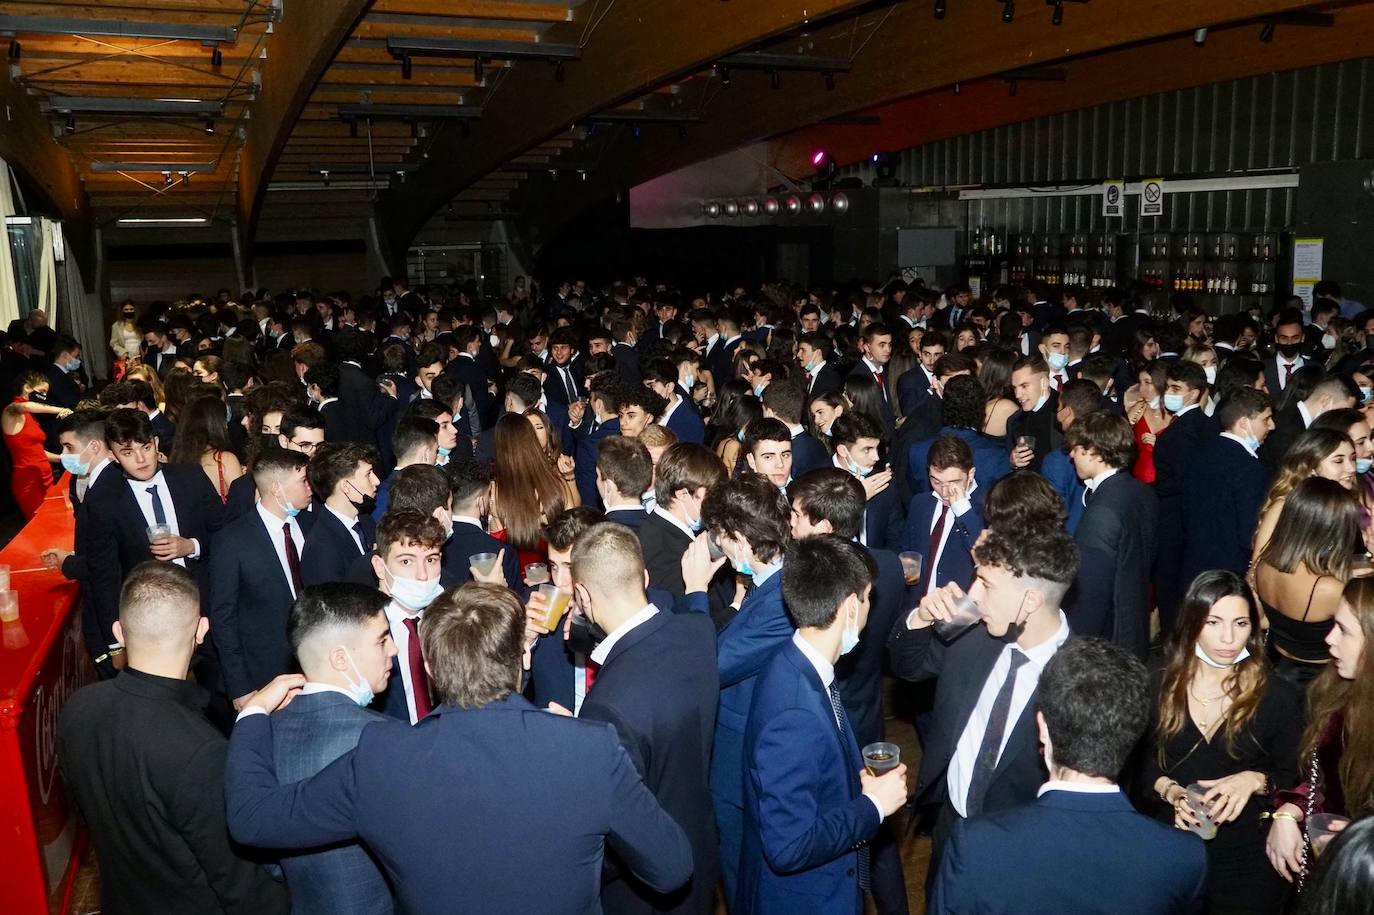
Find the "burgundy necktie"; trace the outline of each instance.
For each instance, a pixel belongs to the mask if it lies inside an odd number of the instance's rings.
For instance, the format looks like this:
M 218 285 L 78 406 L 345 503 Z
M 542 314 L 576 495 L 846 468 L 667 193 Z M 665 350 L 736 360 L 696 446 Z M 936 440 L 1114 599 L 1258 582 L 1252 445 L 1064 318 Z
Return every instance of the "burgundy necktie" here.
M 1284 383 L 1285 387 L 1291 380 L 1294 370 L 1295 365 L 1291 363 L 1285 365 L 1285 374 Z
M 927 566 L 930 570 L 930 578 L 934 580 L 934 565 L 946 523 L 948 507 L 941 504 L 940 514 L 931 533 L 928 550 Z
M 887 393 L 883 381 L 883 372 L 880 370 L 875 370 L 873 374 L 882 395 L 885 400 L 887 399 Z
M 290 573 L 293 592 L 298 595 L 303 587 L 301 575 L 299 556 L 293 538 L 290 523 L 284 523 L 283 528 L 285 552 Z
M 421 650 L 418 632 L 418 617 L 408 617 L 403 622 L 408 632 L 407 660 L 411 675 L 411 682 L 417 721 L 424 718 L 432 709 L 432 705 Z
M 584 695 L 589 693 L 595 681 L 601 665 L 593 661 L 588 657 L 585 663 L 585 688 Z

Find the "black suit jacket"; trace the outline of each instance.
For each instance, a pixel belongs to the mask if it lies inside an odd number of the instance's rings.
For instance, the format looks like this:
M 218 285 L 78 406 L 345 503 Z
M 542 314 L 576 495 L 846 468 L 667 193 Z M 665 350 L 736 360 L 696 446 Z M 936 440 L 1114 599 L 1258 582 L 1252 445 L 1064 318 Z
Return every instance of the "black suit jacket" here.
M 622 380 L 627 383 L 637 385 L 642 382 L 642 370 L 639 354 L 633 346 L 625 343 L 617 343 L 610 349 L 615 362 L 615 370 Z
M 175 435 L 175 425 L 160 411 L 154 416 L 150 416 L 150 423 L 153 432 L 158 438 L 159 451 L 164 455 L 169 455 L 172 449 Z
M 1266 438 L 1259 449 L 1259 457 L 1271 474 L 1277 473 L 1289 448 L 1307 427 L 1295 402 L 1275 413 L 1273 418 L 1275 427 Z
M 112 474 L 122 485 L 101 486 L 87 496 L 88 520 L 92 530 L 100 534 L 91 538 L 87 564 L 90 588 L 95 602 L 94 610 L 98 619 L 117 620 L 120 587 L 133 566 L 152 559 L 147 536 L 148 524 L 126 479 L 116 463 L 101 474 Z M 200 542 L 199 559 L 185 559 L 185 567 L 198 579 L 204 596 L 208 563 L 212 550 L 212 536 L 223 524 L 223 504 L 210 481 L 198 465 L 163 465 L 161 469 L 169 492 L 159 494 L 165 505 L 169 497 L 175 511 L 180 535 Z
M 1185 546 L 1181 568 L 1181 582 L 1189 582 L 1198 572 L 1214 569 L 1228 569 L 1242 576 L 1247 572 L 1251 555 L 1251 545 L 1271 477 L 1267 467 L 1249 454 L 1238 441 L 1218 435 L 1203 447 L 1191 465 L 1185 490 L 1184 527 Z
M 375 381 L 358 366 L 344 361 L 339 367 L 340 375 L 339 402 L 356 415 L 369 430 L 369 438 L 364 442 L 390 452 L 390 442 L 382 440 L 378 433 L 398 411 L 399 401 L 383 393 Z
M 822 442 L 810 433 L 803 431 L 791 438 L 792 446 L 792 475 L 794 479 L 811 470 L 826 467 L 831 464 L 831 454 Z
M 807 376 L 806 403 L 808 407 L 811 401 L 825 393 L 842 390 L 843 386 L 843 380 L 837 370 L 827 362 L 817 372 L 814 378 Z
M 644 524 L 648 516 L 640 507 L 639 509 L 619 509 L 605 512 L 605 520 L 617 523 L 636 531 Z
M 880 409 L 887 436 L 890 438 L 895 428 L 895 412 L 891 402 L 887 384 L 888 379 L 885 369 L 883 377 L 883 383 L 880 387 Z M 874 378 L 876 383 L 876 378 L 865 362 L 862 359 L 854 365 L 848 375 L 854 376 Z
M 282 537 L 280 525 L 270 535 L 256 509 L 225 526 L 215 537 L 210 566 L 209 616 L 211 621 L 211 638 L 217 651 L 227 697 L 232 699 L 249 694 L 280 674 L 298 669 L 287 635 L 287 621 L 295 596 L 278 560 L 273 539 Z M 307 536 L 311 522 L 311 513 L 301 513 L 297 519 Z
M 469 423 L 469 429 L 473 428 L 472 419 L 475 411 L 479 429 L 491 428 L 496 422 L 499 405 L 497 398 L 489 391 L 487 374 L 480 363 L 475 359 L 460 355 L 445 366 L 444 372 L 454 377 L 462 384 L 465 398 L 462 412 Z
M 685 587 L 681 567 L 681 559 L 693 540 L 687 533 L 657 514 L 649 514 L 636 531 L 641 547 L 645 568 L 649 575 L 649 587 L 666 590 L 676 598 L 685 596 Z
M 693 876 L 687 885 L 666 896 L 652 891 L 619 868 L 613 853 L 607 856 L 615 874 L 602 888 L 603 909 L 608 913 L 665 912 L 711 914 L 717 875 L 717 837 L 708 781 L 719 681 L 715 665 L 715 630 L 706 614 L 673 614 L 662 610 L 621 637 L 611 649 L 582 705 L 578 718 L 612 724 L 648 788 L 689 837 L 694 860 Z
M 318 516 L 307 534 L 301 557 L 301 570 L 303 583 L 307 586 L 329 582 L 346 581 L 350 565 L 356 557 L 365 555 L 366 550 L 360 549 L 354 535 L 332 511 L 325 507 L 317 511 Z M 366 534 L 364 543 L 375 541 L 375 525 L 370 516 L 359 514 L 357 521 L 361 523 Z
M 472 580 L 470 564 L 470 556 L 482 553 L 499 553 L 504 550 L 503 565 L 507 586 L 518 594 L 523 595 L 527 592 L 522 580 L 517 549 L 497 539 L 475 525 L 465 522 L 456 522 L 453 527 L 453 535 L 444 547 L 441 571 L 441 582 L 445 590 Z
M 74 529 L 73 552 L 62 564 L 62 573 L 67 579 L 81 582 L 83 586 L 81 590 L 83 637 L 93 660 L 106 653 L 109 646 L 115 643 L 112 627 L 117 618 L 117 603 L 102 602 L 99 612 L 89 580 L 89 557 L 96 532 L 90 521 L 89 503 L 92 498 L 99 499 L 110 490 L 123 484 L 125 479 L 118 463 L 111 461 L 101 472 L 85 494 L 85 500 L 79 500 L 76 495 L 76 476 L 69 474 L 69 499 L 74 509 Z M 108 660 L 96 667 L 103 677 L 114 676 L 115 670 Z
M 375 432 L 370 426 L 366 417 L 355 405 L 346 404 L 341 398 L 322 405 L 318 410 L 323 423 L 326 442 L 348 442 L 376 447 Z
M 207 694 L 192 681 L 154 676 L 128 668 L 115 679 L 84 687 L 67 701 L 58 725 L 57 756 L 67 791 L 89 825 L 101 872 L 101 907 L 112 915 L 167 911 L 195 915 L 289 913 L 290 907 L 286 890 L 232 846 L 226 829 L 224 787 L 227 741 L 203 715 Z
M 545 378 L 543 389 L 548 400 L 566 407 L 570 404 L 567 388 L 559 366 L 550 361 L 545 363 Z M 583 375 L 578 362 L 572 362 L 562 368 L 567 369 L 573 383 L 576 399 L 585 399 L 585 392 Z
M 1039 473 L 1045 456 L 1053 450 L 1062 449 L 1063 437 L 1056 419 L 1058 394 L 1051 389 L 1047 401 L 1038 410 L 1031 412 L 1020 410 L 1009 418 L 1007 424 L 1007 445 L 1009 452 L 1015 450 L 1017 438 L 1022 435 L 1031 435 L 1035 437 L 1034 458 L 1028 468 Z
M 1108 639 L 1144 660 L 1149 649 L 1150 584 L 1156 548 L 1158 506 L 1156 496 L 1149 486 L 1134 478 L 1127 470 L 1119 470 L 1087 494 L 1086 506 L 1074 534 L 1082 558 L 1074 593 L 1069 598 L 1067 611 L 1076 633 Z

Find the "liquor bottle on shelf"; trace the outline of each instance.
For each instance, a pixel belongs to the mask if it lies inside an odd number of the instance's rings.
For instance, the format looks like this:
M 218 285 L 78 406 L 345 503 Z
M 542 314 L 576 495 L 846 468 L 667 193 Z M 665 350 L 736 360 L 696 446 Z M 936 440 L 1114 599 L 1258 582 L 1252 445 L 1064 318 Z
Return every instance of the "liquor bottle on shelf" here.
M 1267 260 L 1271 258 L 1271 246 L 1270 242 L 1266 239 L 1263 246 L 1263 257 Z
M 1230 241 L 1227 250 L 1227 258 L 1234 259 L 1236 255 L 1236 244 L 1234 239 Z

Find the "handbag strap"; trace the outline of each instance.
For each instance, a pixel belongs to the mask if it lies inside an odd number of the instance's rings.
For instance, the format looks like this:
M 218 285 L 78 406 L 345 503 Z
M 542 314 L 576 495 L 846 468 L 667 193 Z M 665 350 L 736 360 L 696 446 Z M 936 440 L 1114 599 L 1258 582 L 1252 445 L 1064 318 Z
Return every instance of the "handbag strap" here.
M 1302 827 L 1302 865 L 1298 876 L 1297 885 L 1299 895 L 1303 892 L 1313 857 L 1311 842 L 1307 828 L 1307 824 L 1315 811 L 1317 794 L 1319 785 L 1320 767 L 1317 752 L 1315 747 L 1308 757 L 1307 796 L 1305 800 L 1304 817 Z

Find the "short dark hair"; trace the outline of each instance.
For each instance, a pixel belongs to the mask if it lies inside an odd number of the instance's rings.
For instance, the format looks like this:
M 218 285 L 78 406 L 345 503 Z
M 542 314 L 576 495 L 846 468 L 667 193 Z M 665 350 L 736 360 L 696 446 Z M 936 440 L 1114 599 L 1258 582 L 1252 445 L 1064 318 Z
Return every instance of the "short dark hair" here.
M 376 469 L 380 464 L 380 458 L 372 447 L 349 442 L 335 443 L 326 442 L 318 448 L 309 465 L 309 479 L 313 491 L 318 498 L 325 499 L 332 495 L 339 483 L 357 471 L 359 465 L 366 463 Z
M 87 443 L 95 439 L 105 440 L 106 415 L 104 411 L 93 409 L 78 409 L 61 419 L 58 424 L 59 434 L 66 433 L 72 433 L 78 439 Z
M 105 438 L 111 446 L 135 443 L 140 444 L 151 444 L 154 436 L 149 417 L 140 410 L 128 408 L 121 408 L 110 411 L 105 421 Z
M 974 549 L 974 558 L 977 563 L 1007 570 L 1016 577 L 1035 579 L 1062 587 L 1060 598 L 1072 584 L 1079 568 L 1079 554 L 1075 540 L 1064 530 L 1045 529 L 1037 531 L 1037 536 L 1027 538 L 1023 530 L 988 529 L 988 537 Z
M 390 509 L 383 515 L 376 532 L 376 554 L 384 559 L 393 546 L 412 543 L 431 549 L 442 549 L 447 538 L 444 528 L 432 515 L 414 509 Z
M 285 435 L 288 440 L 293 439 L 298 429 L 324 430 L 324 422 L 318 411 L 311 408 L 301 408 L 288 411 L 283 414 L 279 428 L 280 434 Z
M 257 455 L 252 466 L 252 474 L 255 487 L 260 489 L 308 465 L 309 461 L 305 454 L 273 445 L 267 448 Z
M 657 503 L 666 509 L 672 502 L 676 492 L 684 488 L 693 492 L 702 487 L 711 488 L 724 480 L 726 475 L 719 458 L 703 445 L 692 443 L 678 443 L 667 448 L 661 456 L 654 470 L 654 490 Z
M 791 434 L 786 425 L 780 420 L 771 418 L 759 418 L 749 422 L 742 431 L 744 435 L 743 445 L 746 452 L 751 452 L 760 442 L 769 441 L 791 442 Z
M 864 489 L 857 479 L 847 471 L 834 467 L 823 467 L 808 472 L 793 481 L 788 488 L 788 495 L 795 507 L 814 523 L 829 521 L 833 534 L 849 539 L 857 537 L 862 527 L 866 502 Z
M 874 420 L 862 413 L 855 411 L 846 411 L 833 421 L 830 434 L 833 442 L 837 445 L 852 445 L 862 438 L 871 438 L 883 440 L 883 431 Z
M 1129 467 L 1134 458 L 1136 444 L 1131 425 L 1125 418 L 1106 411 L 1098 411 L 1076 421 L 1064 434 L 1065 446 L 1070 450 L 1079 447 L 1094 453 L 1110 467 L 1119 469 Z
M 935 439 L 928 452 L 928 470 L 942 470 L 954 467 L 970 472 L 975 466 L 974 457 L 971 446 L 961 437 L 952 433 L 946 433 Z
M 314 633 L 326 627 L 358 627 L 373 619 L 385 609 L 389 599 L 375 588 L 365 585 L 346 582 L 330 582 L 305 587 L 290 609 L 287 630 L 288 636 L 293 652 L 299 653 L 302 643 Z
M 705 527 L 714 532 L 740 536 L 749 543 L 757 557 L 764 562 L 771 562 L 781 556 L 790 539 L 790 508 L 785 497 L 774 483 L 758 473 L 743 473 L 738 478 L 721 484 L 711 490 L 703 502 L 702 519 Z
M 978 371 L 978 363 L 973 357 L 961 352 L 948 352 L 938 358 L 934 367 L 933 374 L 938 378 L 946 378 L 962 372 L 966 372 L 971 375 L 976 375 Z
M 340 389 L 340 374 L 338 366 L 325 362 L 309 368 L 304 375 L 307 386 L 314 386 L 318 387 L 322 396 L 326 398 L 337 397 Z
M 602 476 L 614 483 L 623 496 L 637 498 L 645 492 L 652 484 L 654 469 L 652 458 L 644 444 L 633 438 L 617 435 L 605 438 L 600 443 L 595 466 Z
M 603 512 L 591 506 L 578 506 L 563 511 L 554 517 L 544 528 L 545 539 L 549 547 L 561 551 L 570 551 L 577 537 L 590 528 L 606 520 Z
M 1272 409 L 1272 404 L 1267 394 L 1253 387 L 1238 387 L 1226 394 L 1219 403 L 1215 412 L 1215 417 L 1222 431 L 1230 431 L 1242 418 L 1254 418 L 1267 409 Z
M 1149 689 L 1147 671 L 1140 661 L 1117 646 L 1099 639 L 1071 638 L 1048 661 L 1039 680 L 1038 706 L 1050 735 L 1053 763 L 1089 776 L 1117 780 L 1146 729 L 1149 717 Z
M 668 401 L 650 388 L 641 384 L 621 384 L 616 386 L 617 390 L 616 399 L 616 410 L 631 406 L 639 406 L 651 417 L 660 417 L 667 407 Z
M 1031 536 L 1041 527 L 1063 530 L 1067 517 L 1067 511 L 1062 497 L 1040 473 L 1022 468 L 997 480 L 988 490 L 983 507 L 985 527 L 1011 532 L 1015 536 Z
M 775 380 L 765 388 L 762 399 L 763 405 L 783 421 L 795 425 L 801 422 L 806 396 L 800 384 L 787 380 L 777 380 L 775 375 Z
M 517 597 L 505 587 L 468 581 L 461 587 L 444 592 L 427 609 L 419 631 L 423 656 L 430 672 L 430 687 L 439 703 L 466 709 L 481 708 L 514 692 L 519 680 L 524 650 L 525 611 Z
M 782 590 L 787 611 L 798 628 L 827 628 L 835 622 L 839 606 L 850 594 L 862 597 L 876 577 L 876 568 L 872 559 L 863 548 L 851 540 L 835 534 L 821 534 L 796 541 L 788 547 L 782 571 Z
M 1073 379 L 1063 385 L 1059 393 L 1059 405 L 1072 410 L 1075 421 L 1103 409 L 1105 401 L 1100 388 L 1093 381 L 1082 377 Z
M 542 388 L 538 379 L 527 373 L 519 372 L 506 382 L 506 395 L 513 396 L 521 402 L 526 408 L 537 407 L 542 393 Z
M 1167 363 L 1165 376 L 1168 381 L 1178 381 L 1194 391 L 1202 391 L 1207 389 L 1206 373 L 1202 366 L 1197 363 L 1181 359 Z
M 397 423 L 393 434 L 392 441 L 394 454 L 399 458 L 407 456 L 428 445 L 437 445 L 439 426 L 435 421 L 414 416 L 403 416 Z
M 451 459 L 446 467 L 455 506 L 466 506 L 490 487 L 492 476 L 490 466 L 482 462 L 469 458 L 455 460 Z
M 449 475 L 442 468 L 427 464 L 414 464 L 396 471 L 392 477 L 389 492 L 388 510 L 413 509 L 431 516 L 436 508 L 449 508 L 452 492 Z

